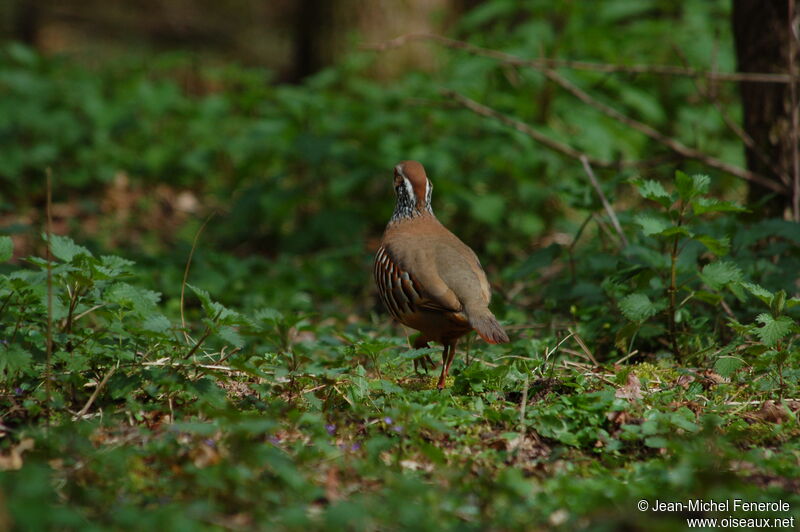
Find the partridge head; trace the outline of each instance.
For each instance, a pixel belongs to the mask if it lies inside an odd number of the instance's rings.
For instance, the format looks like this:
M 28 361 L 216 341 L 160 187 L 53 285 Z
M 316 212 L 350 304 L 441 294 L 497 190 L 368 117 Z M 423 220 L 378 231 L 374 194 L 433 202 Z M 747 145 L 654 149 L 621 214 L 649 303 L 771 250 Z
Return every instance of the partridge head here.
M 488 343 L 508 343 L 508 337 L 488 307 L 491 295 L 488 280 L 475 253 L 437 220 L 431 206 L 432 185 L 422 165 L 415 161 L 403 161 L 394 168 L 394 186 L 397 197 L 395 209 L 384 234 L 374 262 L 374 275 L 380 296 L 389 313 L 398 321 L 421 332 L 414 344 L 415 348 L 426 347 L 431 340 L 443 344 L 443 362 L 438 387 L 443 388 L 454 357 L 457 340 L 474 329 Z

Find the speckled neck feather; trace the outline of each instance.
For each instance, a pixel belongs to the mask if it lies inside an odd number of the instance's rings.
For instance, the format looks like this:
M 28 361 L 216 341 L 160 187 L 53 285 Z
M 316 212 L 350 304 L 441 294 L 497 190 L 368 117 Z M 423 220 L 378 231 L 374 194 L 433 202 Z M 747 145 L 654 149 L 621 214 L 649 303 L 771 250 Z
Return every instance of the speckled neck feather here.
M 431 205 L 432 185 L 425 175 L 424 170 L 420 164 L 412 161 L 407 161 L 396 165 L 395 170 L 395 188 L 397 200 L 390 224 L 407 219 L 411 219 L 425 214 L 434 215 Z

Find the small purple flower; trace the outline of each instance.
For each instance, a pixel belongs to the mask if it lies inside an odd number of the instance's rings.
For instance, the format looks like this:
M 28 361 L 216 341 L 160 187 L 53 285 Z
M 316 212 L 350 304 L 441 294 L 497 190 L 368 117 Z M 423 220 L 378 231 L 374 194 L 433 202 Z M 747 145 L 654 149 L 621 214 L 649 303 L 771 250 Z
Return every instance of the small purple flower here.
M 400 433 L 403 431 L 403 427 L 401 425 L 397 425 L 393 427 L 393 430 L 398 433 Z
M 390 425 L 394 422 L 393 421 L 392 418 L 387 416 L 383 420 L 385 424 Z
M 356 451 L 360 449 L 361 447 L 360 443 L 355 443 L 351 445 L 351 451 Z
M 210 439 L 205 439 L 204 442 L 206 445 L 213 448 L 216 447 L 216 444 L 214 440 L 209 438 Z
M 275 445 L 278 445 L 281 441 L 281 439 L 279 437 L 275 436 L 270 436 L 268 439 L 269 441 Z
M 17 395 L 22 395 L 23 391 L 21 387 L 17 387 L 14 389 L 14 393 Z
M 327 424 L 326 423 L 325 428 L 329 435 L 331 435 L 335 434 L 336 430 L 336 426 L 333 424 Z

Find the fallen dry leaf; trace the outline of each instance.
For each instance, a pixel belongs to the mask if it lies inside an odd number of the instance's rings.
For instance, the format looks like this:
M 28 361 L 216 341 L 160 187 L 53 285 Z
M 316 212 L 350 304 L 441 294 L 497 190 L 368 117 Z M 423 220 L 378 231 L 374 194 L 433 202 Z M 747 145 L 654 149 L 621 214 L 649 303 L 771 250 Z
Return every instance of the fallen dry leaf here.
M 634 373 L 629 373 L 627 380 L 627 384 L 618 389 L 615 393 L 615 397 L 631 400 L 637 400 L 642 399 L 641 386 L 639 378 Z
M 778 405 L 772 399 L 764 402 L 759 410 L 750 414 L 751 418 L 761 421 L 775 423 L 782 423 L 789 420 L 790 416 L 782 405 Z
M 695 377 L 689 374 L 682 374 L 676 379 L 676 384 L 684 388 L 688 388 L 690 384 L 696 380 Z
M 8 455 L 0 455 L 0 471 L 18 470 L 21 469 L 23 465 L 22 454 L 34 448 L 34 440 L 31 438 L 24 438 L 17 445 L 12 447 Z
M 635 421 L 629 413 L 625 411 L 611 411 L 606 413 L 606 418 L 611 422 L 617 425 L 630 424 Z

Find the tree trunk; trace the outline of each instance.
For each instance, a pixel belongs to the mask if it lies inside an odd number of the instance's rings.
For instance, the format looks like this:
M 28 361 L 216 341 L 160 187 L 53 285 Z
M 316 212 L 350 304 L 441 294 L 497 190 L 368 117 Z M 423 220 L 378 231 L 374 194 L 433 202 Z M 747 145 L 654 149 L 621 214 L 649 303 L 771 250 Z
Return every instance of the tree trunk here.
M 745 131 L 754 141 L 754 147 L 746 147 L 746 162 L 750 170 L 780 182 L 791 190 L 797 173 L 797 151 L 796 120 L 793 116 L 792 89 L 789 83 L 742 82 L 740 86 Z M 794 64 L 798 62 L 790 44 L 789 4 L 792 0 L 733 0 L 733 31 L 739 72 L 785 73 L 790 70 L 790 55 L 794 55 Z M 758 212 L 759 217 L 773 216 L 782 217 L 787 209 L 792 209 L 792 194 L 778 195 L 762 186 L 751 182 L 747 199 L 751 205 L 760 205 Z
M 16 8 L 14 28 L 14 37 L 19 41 L 24 43 L 29 46 L 33 47 L 37 46 L 40 12 L 39 6 L 36 2 L 30 1 L 17 2 Z

